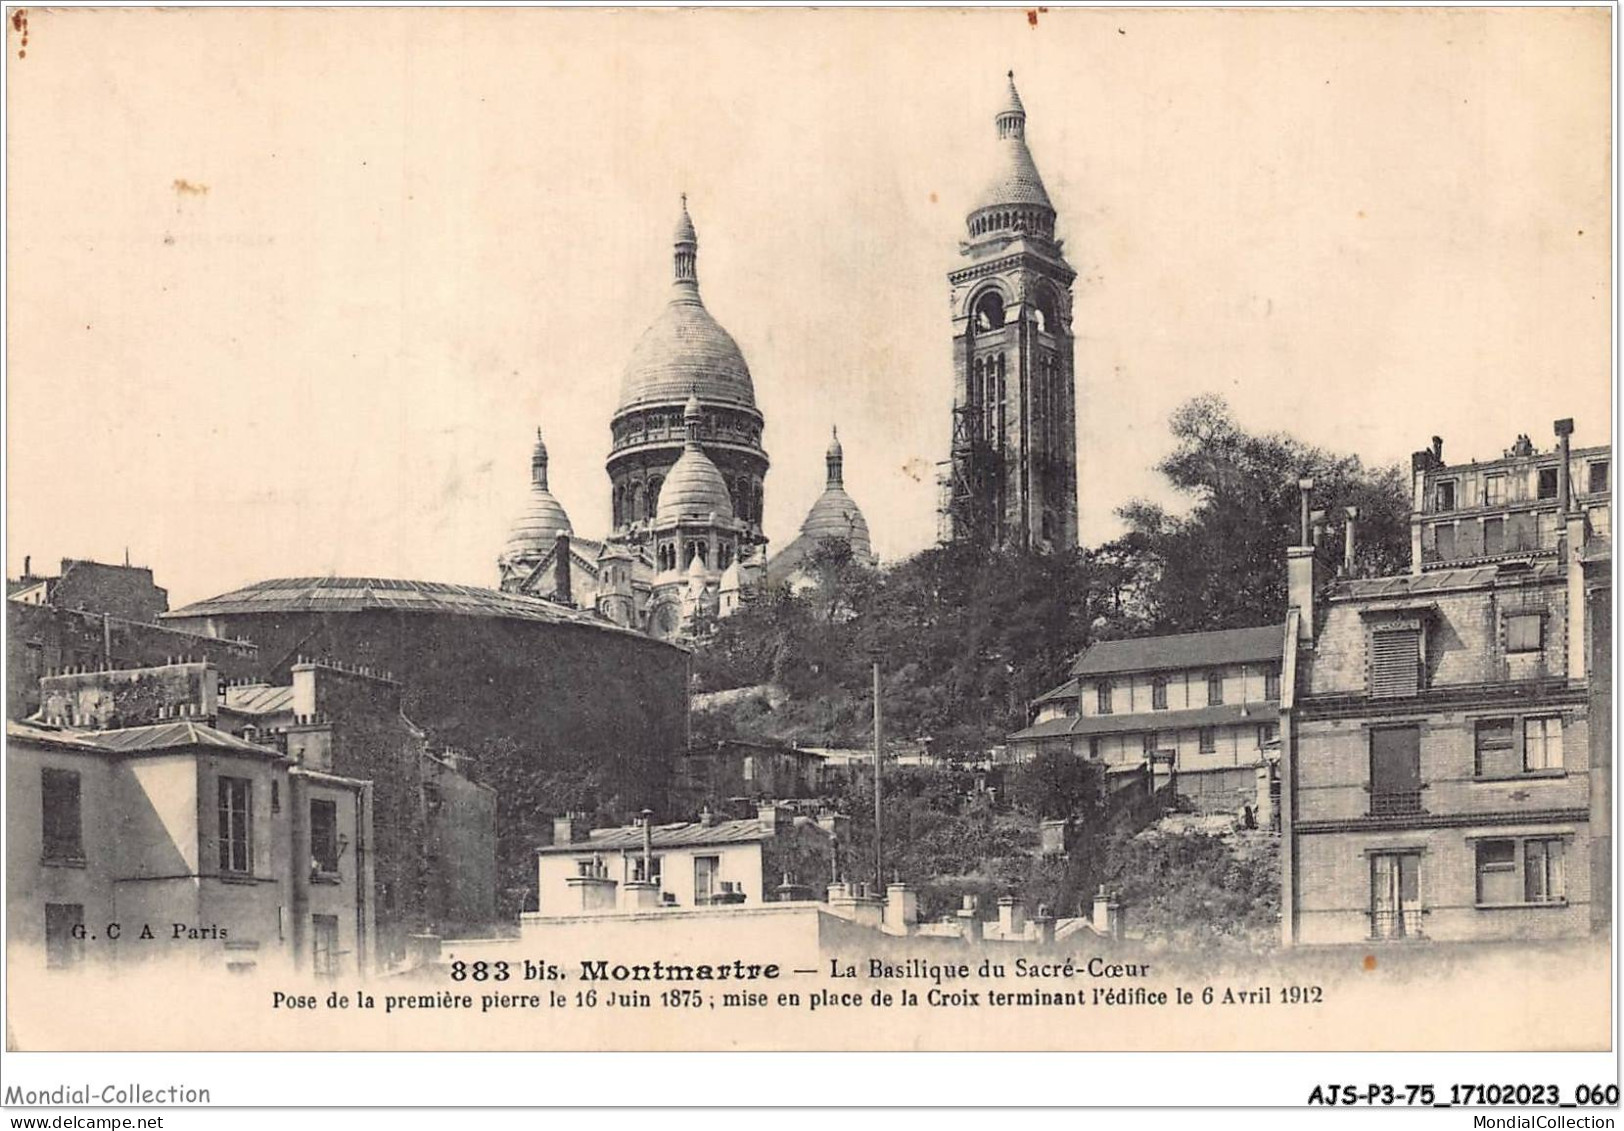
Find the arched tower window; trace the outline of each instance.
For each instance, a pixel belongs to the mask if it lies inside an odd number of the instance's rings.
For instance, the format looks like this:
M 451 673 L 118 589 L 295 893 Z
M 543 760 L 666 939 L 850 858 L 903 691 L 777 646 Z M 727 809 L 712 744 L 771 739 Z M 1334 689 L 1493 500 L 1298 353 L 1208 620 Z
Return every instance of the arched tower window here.
M 763 487 L 760 481 L 756 481 L 753 485 L 751 511 L 753 517 L 752 521 L 758 525 L 763 511 Z
M 973 321 L 976 331 L 990 331 L 1004 327 L 1006 318 L 1004 303 L 997 290 L 989 290 L 976 302 Z
M 651 476 L 648 481 L 646 499 L 638 508 L 637 517 L 653 519 L 657 510 L 660 491 L 663 480 L 660 476 Z

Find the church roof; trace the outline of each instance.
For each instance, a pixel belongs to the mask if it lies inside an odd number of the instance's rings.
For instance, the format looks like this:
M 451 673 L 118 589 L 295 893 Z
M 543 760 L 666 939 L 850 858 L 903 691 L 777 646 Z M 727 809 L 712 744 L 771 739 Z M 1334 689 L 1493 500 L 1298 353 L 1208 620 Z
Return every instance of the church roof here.
M 873 558 L 869 530 L 865 519 L 855 500 L 839 485 L 830 485 L 815 502 L 801 526 L 802 534 L 816 540 L 842 537 L 850 543 L 854 558 L 865 562 Z
M 756 408 L 751 374 L 737 343 L 706 309 L 699 293 L 696 270 L 697 238 L 684 201 L 675 232 L 675 276 L 669 303 L 636 343 L 622 377 L 617 413 L 642 404 L 679 403 L 693 390 L 702 399 Z
M 562 505 L 550 492 L 547 481 L 547 451 L 538 430 L 533 463 L 532 483 L 523 510 L 511 528 L 501 556 L 503 562 L 531 559 L 552 551 L 559 534 L 573 534 L 571 523 Z
M 1053 207 L 1024 136 L 1025 112 L 1011 74 L 1005 104 L 996 117 L 999 129 L 996 158 L 992 174 L 977 199 L 974 211 L 1008 205 L 1025 205 L 1036 206 L 1053 211 Z
M 673 522 L 683 518 L 715 516 L 719 519 L 731 520 L 734 516 L 731 494 L 722 475 L 700 446 L 697 436 L 701 413 L 699 394 L 695 389 L 690 394 L 685 410 L 687 436 L 683 453 L 669 471 L 661 486 L 656 511 L 656 523 Z

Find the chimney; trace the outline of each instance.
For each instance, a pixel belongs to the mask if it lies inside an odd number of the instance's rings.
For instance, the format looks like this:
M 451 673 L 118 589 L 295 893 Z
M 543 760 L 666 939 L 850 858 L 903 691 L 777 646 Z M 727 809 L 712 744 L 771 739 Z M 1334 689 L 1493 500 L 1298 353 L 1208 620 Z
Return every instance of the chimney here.
M 1110 896 L 1103 884 L 1099 889 L 1094 899 L 1092 925 L 1095 932 L 1101 936 L 1117 939 L 1122 937 L 1122 924 L 1120 904 Z
M 556 845 L 576 843 L 587 839 L 586 819 L 580 814 L 566 814 L 553 818 L 553 843 Z
M 1056 925 L 1054 917 L 1048 905 L 1039 903 L 1032 921 L 1035 930 L 1036 940 L 1040 945 L 1052 945 L 1055 941 L 1055 931 Z
M 715 824 L 715 816 L 707 802 L 702 808 L 699 814 L 698 822 L 701 828 L 712 828 Z
M 886 894 L 887 900 L 884 918 L 886 926 L 894 933 L 910 933 L 917 926 L 918 916 L 917 895 L 911 887 L 904 883 L 893 883 L 888 886 Z
M 32 579 L 31 562 L 31 556 L 25 554 L 23 574 L 23 579 Z
M 646 808 L 641 811 L 643 872 L 643 876 L 646 881 L 652 879 L 652 810 Z
M 1310 505 L 1313 480 L 1305 477 L 1299 480 L 1300 508 L 1299 545 L 1287 548 L 1288 568 L 1288 606 L 1299 611 L 1298 639 L 1308 643 L 1313 640 L 1315 631 L 1314 605 L 1316 584 L 1316 551 L 1312 541 Z
M 1024 906 L 1017 896 L 1004 896 L 998 900 L 1000 931 L 1001 937 L 1007 941 L 1024 937 L 1026 924 Z
M 554 597 L 557 602 L 566 605 L 573 605 L 572 590 L 570 545 L 570 534 L 562 530 L 557 536 L 555 545 L 554 568 L 555 586 Z
M 1573 422 L 1570 417 L 1554 421 L 1554 430 L 1558 440 L 1558 514 L 1566 517 L 1571 509 L 1572 501 L 1572 494 L 1570 478 L 1570 438 L 1573 431 Z
M 967 942 L 978 943 L 982 941 L 982 927 L 978 915 L 976 897 L 972 894 L 965 894 L 963 898 L 962 904 L 957 916 L 960 925 L 962 938 Z
M 774 804 L 765 804 L 758 807 L 758 818 L 768 836 L 776 836 L 778 831 L 778 824 L 780 815 L 778 806 Z
M 1434 435 L 1431 439 L 1431 450 L 1434 466 L 1442 466 L 1443 462 L 1442 457 L 1443 443 L 1443 439 L 1439 436 Z
M 1352 576 L 1353 572 L 1357 546 L 1356 539 L 1356 522 L 1359 514 L 1357 506 L 1346 506 L 1345 511 L 1344 546 L 1343 568 L 1345 575 Z
M 1327 527 L 1327 519 L 1326 512 L 1322 509 L 1316 509 L 1311 512 L 1310 518 L 1311 530 L 1311 544 L 1317 551 L 1323 544 Z

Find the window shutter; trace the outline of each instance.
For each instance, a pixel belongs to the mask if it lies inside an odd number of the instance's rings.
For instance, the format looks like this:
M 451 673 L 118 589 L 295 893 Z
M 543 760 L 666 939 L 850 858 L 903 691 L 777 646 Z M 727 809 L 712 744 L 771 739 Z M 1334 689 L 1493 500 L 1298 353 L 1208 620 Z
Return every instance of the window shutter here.
M 1373 697 L 1391 697 L 1414 696 L 1419 688 L 1419 654 L 1420 632 L 1414 629 L 1377 631 L 1373 633 L 1371 647 L 1371 671 L 1370 692 Z

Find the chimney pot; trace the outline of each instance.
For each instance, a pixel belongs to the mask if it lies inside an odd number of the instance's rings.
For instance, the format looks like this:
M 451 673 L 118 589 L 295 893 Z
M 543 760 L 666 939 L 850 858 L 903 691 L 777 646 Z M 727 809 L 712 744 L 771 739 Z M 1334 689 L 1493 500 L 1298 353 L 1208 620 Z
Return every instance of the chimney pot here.
M 1441 465 L 1442 461 L 1443 439 L 1439 436 L 1434 435 L 1431 439 L 1431 449 L 1434 460 Z

